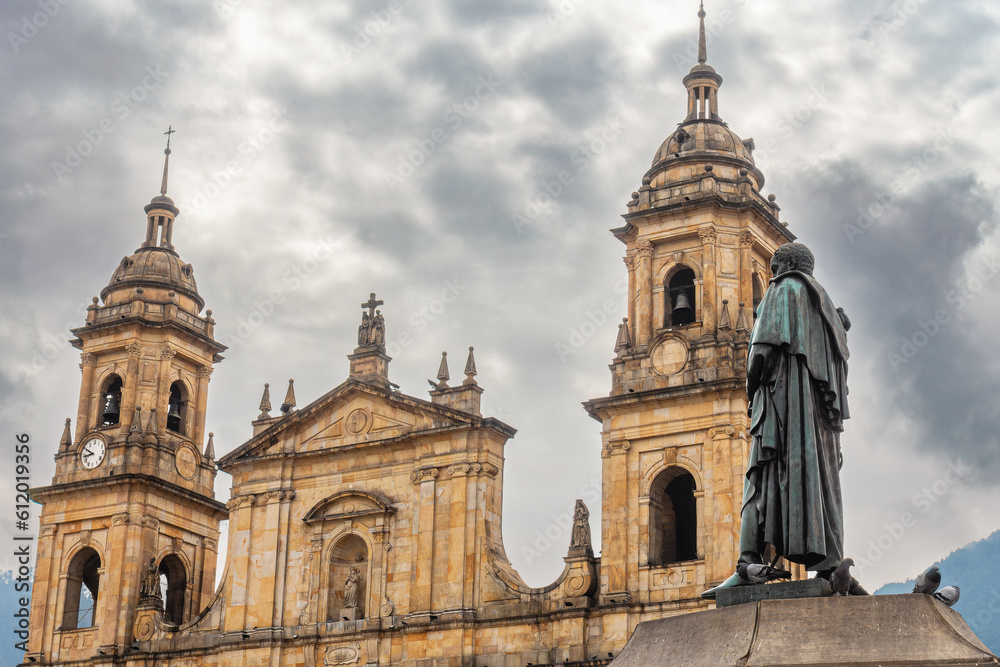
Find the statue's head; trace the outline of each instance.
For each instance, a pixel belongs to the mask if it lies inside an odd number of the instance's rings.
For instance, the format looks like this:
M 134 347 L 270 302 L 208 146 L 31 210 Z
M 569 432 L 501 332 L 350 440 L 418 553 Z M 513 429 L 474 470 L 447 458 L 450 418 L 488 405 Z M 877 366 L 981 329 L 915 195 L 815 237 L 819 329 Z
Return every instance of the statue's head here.
M 787 243 L 777 249 L 771 259 L 771 271 L 773 276 L 777 276 L 793 269 L 812 276 L 815 263 L 814 255 L 805 245 L 798 243 Z

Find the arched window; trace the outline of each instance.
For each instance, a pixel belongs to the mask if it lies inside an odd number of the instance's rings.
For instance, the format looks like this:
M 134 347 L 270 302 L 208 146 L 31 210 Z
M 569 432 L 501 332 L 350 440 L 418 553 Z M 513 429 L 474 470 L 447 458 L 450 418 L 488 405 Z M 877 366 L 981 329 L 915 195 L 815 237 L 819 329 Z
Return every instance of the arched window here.
M 69 565 L 65 602 L 63 616 L 62 630 L 67 631 L 96 625 L 95 617 L 99 591 L 99 571 L 101 563 L 99 554 L 93 549 L 88 547 L 81 550 L 74 556 Z
M 100 412 L 97 423 L 101 426 L 112 426 L 120 423 L 120 412 L 122 395 L 123 383 L 121 379 L 118 375 L 113 374 L 107 378 L 104 384 L 104 388 L 101 393 Z
M 696 322 L 695 277 L 694 271 L 686 267 L 682 267 L 675 271 L 669 281 L 666 292 L 665 311 L 665 326 L 682 326 Z
M 691 474 L 679 468 L 673 467 L 661 472 L 654 480 L 650 488 L 649 513 L 649 564 L 664 564 L 694 560 L 698 559 L 697 540 L 697 509 L 695 495 L 695 480 Z
M 185 568 L 183 562 L 178 556 L 172 554 L 164 557 L 159 564 L 161 594 L 164 601 L 164 616 L 168 622 L 179 625 L 184 621 L 184 612 L 187 582 Z
M 350 613 L 351 608 L 356 619 L 365 618 L 369 557 L 367 545 L 361 537 L 351 534 L 338 541 L 331 551 L 328 610 L 328 621 L 351 620 Z
M 184 431 L 187 393 L 184 385 L 180 382 L 174 382 L 170 387 L 170 392 L 168 402 L 167 425 L 167 429 L 183 435 Z
M 762 300 L 763 292 L 760 281 L 757 275 L 752 276 L 752 290 L 753 312 L 753 319 L 756 320 L 757 316 L 757 308 L 761 300 Z

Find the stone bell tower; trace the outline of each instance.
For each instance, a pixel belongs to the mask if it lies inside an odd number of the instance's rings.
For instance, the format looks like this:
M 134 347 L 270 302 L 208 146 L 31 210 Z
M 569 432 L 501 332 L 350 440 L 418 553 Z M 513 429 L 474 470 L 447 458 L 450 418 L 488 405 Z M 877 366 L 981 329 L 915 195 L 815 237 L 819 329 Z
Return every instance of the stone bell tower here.
M 42 505 L 30 624 L 29 663 L 52 664 L 81 659 L 107 665 L 150 628 L 135 626 L 137 608 L 156 609 L 155 622 L 173 626 L 190 621 L 207 603 L 213 594 L 219 522 L 228 513 L 214 498 L 213 488 L 216 472 L 212 434 L 205 438 L 205 417 L 209 378 L 225 347 L 214 340 L 214 321 L 197 289 L 191 265 L 181 260 L 173 245 L 173 226 L 179 210 L 166 194 L 169 150 L 169 130 L 161 191 L 146 207 L 146 235 L 139 249 L 122 259 L 99 299 L 95 297 L 82 327 L 73 330 L 73 345 L 81 350 L 82 381 L 74 431 L 68 418 L 56 456 L 56 470 L 51 486 L 31 490 L 32 498 Z
M 687 90 L 687 115 L 658 149 L 638 191 L 633 193 L 623 227 L 611 231 L 625 245 L 628 276 L 627 318 L 619 327 L 610 396 L 586 402 L 586 410 L 603 425 L 603 484 L 601 598 L 603 604 L 670 604 L 682 609 L 697 609 L 703 589 L 732 575 L 736 561 L 743 478 L 749 448 L 745 361 L 754 308 L 769 282 L 769 260 L 777 246 L 795 239 L 780 220 L 775 198 L 761 195 L 764 177 L 753 161 L 754 140 L 737 137 L 718 113 L 721 76 L 707 62 L 704 10 L 700 9 L 699 61 L 682 80 Z

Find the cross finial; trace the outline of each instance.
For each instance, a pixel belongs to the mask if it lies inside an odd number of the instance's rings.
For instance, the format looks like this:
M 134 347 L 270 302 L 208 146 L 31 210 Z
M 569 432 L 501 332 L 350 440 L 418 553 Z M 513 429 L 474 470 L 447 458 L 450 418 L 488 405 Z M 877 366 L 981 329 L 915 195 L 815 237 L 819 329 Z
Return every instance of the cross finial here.
M 365 303 L 361 304 L 363 308 L 367 308 L 369 317 L 372 318 L 375 316 L 375 308 L 384 304 L 384 301 L 376 299 L 376 296 L 374 292 L 371 292 L 369 300 Z
M 167 145 L 164 152 L 165 156 L 165 160 L 160 193 L 162 195 L 166 195 L 167 190 L 169 154 L 171 154 L 170 145 L 171 134 L 175 132 L 170 125 L 164 134 L 167 136 Z

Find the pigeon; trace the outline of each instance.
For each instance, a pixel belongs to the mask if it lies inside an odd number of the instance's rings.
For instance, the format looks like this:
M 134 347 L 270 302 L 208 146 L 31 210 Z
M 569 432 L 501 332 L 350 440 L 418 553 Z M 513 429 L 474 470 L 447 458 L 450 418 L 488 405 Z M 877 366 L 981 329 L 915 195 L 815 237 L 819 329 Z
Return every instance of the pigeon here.
M 933 594 L 933 597 L 945 604 L 946 606 L 951 607 L 959 600 L 960 594 L 960 590 L 958 586 L 946 586 Z
M 737 572 L 741 578 L 753 584 L 762 584 L 779 579 L 790 579 L 792 575 L 789 571 L 778 569 L 772 566 L 763 564 L 752 564 L 740 563 L 737 568 Z
M 929 594 L 933 594 L 937 589 L 941 581 L 941 577 L 938 566 L 933 566 L 927 570 L 916 578 L 916 582 L 913 589 L 912 593 Z
M 840 566 L 833 571 L 830 577 L 830 582 L 835 595 L 840 595 L 844 596 L 848 595 L 854 580 L 850 572 L 850 568 L 855 565 L 852 558 L 847 558 L 842 561 Z

